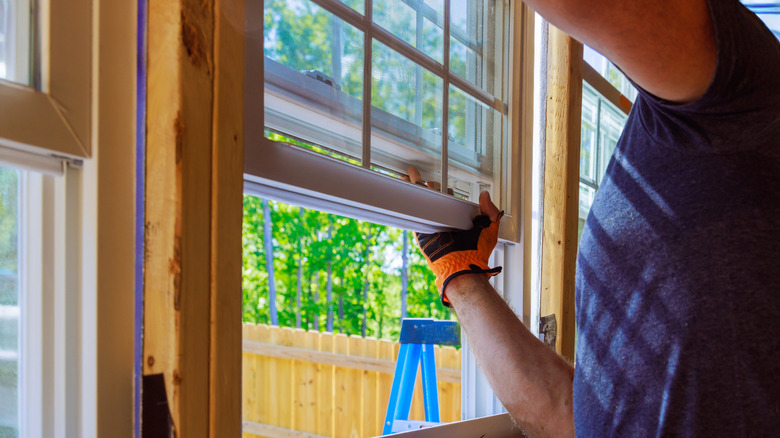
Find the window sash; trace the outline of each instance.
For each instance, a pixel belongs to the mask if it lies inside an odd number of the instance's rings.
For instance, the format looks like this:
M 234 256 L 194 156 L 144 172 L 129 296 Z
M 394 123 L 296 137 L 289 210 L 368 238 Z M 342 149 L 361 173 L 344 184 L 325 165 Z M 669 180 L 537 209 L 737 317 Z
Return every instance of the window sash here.
M 274 141 L 265 138 L 265 126 L 270 123 L 284 124 L 283 111 L 274 110 L 273 93 L 281 90 L 266 89 L 265 75 L 274 76 L 274 72 L 281 64 L 266 61 L 263 55 L 263 32 L 257 17 L 263 17 L 263 5 L 249 2 L 247 6 L 248 33 L 245 48 L 245 191 L 265 197 L 274 192 L 277 199 L 344 214 L 340 207 L 325 208 L 319 201 L 315 205 L 307 204 L 307 199 L 328 199 L 332 205 L 362 204 L 352 198 L 354 194 L 345 194 L 343 186 L 356 185 L 345 176 L 347 169 L 333 173 L 334 178 L 318 186 L 312 195 L 301 181 L 320 172 L 319 168 L 304 168 L 300 166 L 287 166 L 288 172 L 275 172 L 264 174 L 272 166 L 264 165 L 270 155 L 276 155 L 275 162 L 283 163 L 282 155 L 287 154 L 291 157 L 302 151 L 285 146 L 294 152 L 281 152 Z M 511 110 L 509 103 L 531 98 L 530 81 L 507 67 L 525 63 L 516 61 L 533 53 L 532 33 L 522 32 L 518 26 L 534 25 L 532 20 L 524 19 L 524 23 L 510 23 L 507 37 L 501 50 L 507 54 L 501 63 L 506 75 L 512 75 L 500 91 L 507 97 L 503 100 L 488 93 L 445 68 L 446 63 L 439 63 L 372 22 L 370 18 L 335 0 L 312 0 L 317 5 L 364 32 L 366 41 L 379 41 L 437 75 L 448 80 L 471 98 L 502 113 L 504 129 L 502 141 L 508 143 L 510 151 L 501 151 L 500 163 L 493 170 L 501 176 L 494 179 L 494 199 L 507 206 L 508 213 L 502 223 L 501 240 L 519 242 L 519 211 L 513 216 L 509 210 L 514 207 L 520 188 L 515 186 L 519 181 L 520 163 L 514 160 L 521 155 L 516 151 L 521 145 L 509 143 L 513 137 L 509 120 L 524 120 Z M 470 218 L 479 210 L 475 204 L 415 186 L 371 171 L 361 177 L 382 189 L 350 215 L 380 223 L 423 231 L 470 227 Z M 382 147 L 371 148 L 377 137 L 366 128 L 377 108 L 370 108 L 367 115 L 365 100 L 361 123 L 351 134 L 350 150 L 363 159 L 363 167 L 372 166 L 371 153 L 380 154 Z M 417 192 L 427 200 L 430 195 L 437 196 L 436 204 L 426 203 L 424 208 L 410 207 L 419 197 L 404 206 L 388 199 L 397 195 Z M 457 178 L 459 170 L 450 161 L 447 153 L 458 147 L 449 142 L 449 150 L 442 151 L 443 182 L 451 175 Z M 309 163 L 319 162 L 324 167 L 338 166 L 344 169 L 354 166 L 343 163 L 334 164 L 327 156 L 318 156 L 305 161 Z M 504 18 L 527 16 L 518 12 L 522 3 L 510 2 Z M 531 130 L 531 122 L 522 122 L 516 129 Z M 513 90 L 513 84 L 522 84 L 527 91 Z M 370 75 L 370 64 L 366 62 L 363 75 Z M 304 124 L 300 129 L 317 129 L 311 124 Z M 284 79 L 278 74 L 270 80 L 272 89 L 274 80 Z M 517 46 L 513 54 L 508 48 L 511 43 Z M 449 48 L 445 46 L 444 55 L 449 56 Z M 446 45 L 451 34 L 446 34 L 444 40 Z M 363 53 L 367 62 L 371 53 Z M 287 128 L 293 122 L 287 119 Z M 444 92 L 450 88 L 445 83 Z

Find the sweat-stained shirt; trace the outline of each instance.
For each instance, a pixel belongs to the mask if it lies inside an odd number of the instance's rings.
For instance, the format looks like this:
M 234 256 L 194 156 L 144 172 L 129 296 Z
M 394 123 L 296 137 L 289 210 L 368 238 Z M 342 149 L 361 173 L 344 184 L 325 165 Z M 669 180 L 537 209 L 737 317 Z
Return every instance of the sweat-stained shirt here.
M 717 40 L 717 66 L 713 81 L 703 96 L 689 104 L 673 104 L 640 90 L 586 222 L 579 249 L 576 279 L 577 346 L 574 385 L 574 418 L 577 437 L 648 437 L 652 436 L 755 437 L 780 436 L 780 112 L 780 44 L 756 16 L 735 0 L 708 0 Z

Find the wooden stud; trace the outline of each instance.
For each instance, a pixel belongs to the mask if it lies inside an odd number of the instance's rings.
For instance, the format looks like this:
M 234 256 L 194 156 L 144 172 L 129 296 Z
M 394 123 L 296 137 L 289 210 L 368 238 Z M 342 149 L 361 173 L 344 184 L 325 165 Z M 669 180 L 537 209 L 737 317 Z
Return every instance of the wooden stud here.
M 148 25 L 146 207 L 144 289 L 144 374 L 163 372 L 176 433 L 180 436 L 237 436 L 241 429 L 241 229 L 243 172 L 243 28 L 234 26 L 243 22 L 243 2 L 235 0 L 149 0 Z
M 213 84 L 213 59 L 212 55 L 213 17 L 213 2 L 194 0 L 167 1 L 149 0 L 148 24 L 146 211 L 144 293 L 144 373 L 164 373 L 169 403 L 177 435 L 191 437 L 207 436 L 209 432 L 209 388 L 210 240 L 211 216 L 210 212 Z
M 557 323 L 556 351 L 570 361 L 574 361 L 574 341 L 575 329 L 574 306 L 574 279 L 577 248 L 577 228 L 582 81 L 582 44 L 550 25 L 548 42 L 547 115 L 544 184 L 544 214 L 542 244 L 541 303 L 541 316 L 555 314 Z
M 240 379 L 242 351 L 241 337 L 242 301 L 242 248 L 243 182 L 243 60 L 244 48 L 243 44 L 244 0 L 214 0 L 214 63 L 212 140 L 211 181 L 211 303 L 209 417 L 210 437 L 239 436 L 241 428 L 242 383 Z

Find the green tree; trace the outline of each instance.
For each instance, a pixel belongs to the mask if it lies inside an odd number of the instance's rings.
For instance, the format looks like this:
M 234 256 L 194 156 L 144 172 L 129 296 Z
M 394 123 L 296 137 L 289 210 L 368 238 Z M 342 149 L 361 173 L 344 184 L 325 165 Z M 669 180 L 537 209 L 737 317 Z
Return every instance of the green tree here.
M 408 233 L 398 229 L 271 201 L 267 203 L 272 224 L 273 264 L 266 263 L 264 228 L 265 217 L 262 200 L 246 194 L 244 224 L 244 321 L 268 323 L 270 319 L 270 302 L 278 304 L 278 325 L 339 332 L 397 339 L 402 311 L 403 236 Z M 408 317 L 451 318 L 450 312 L 441 306 L 432 273 L 417 247 L 408 250 L 407 265 Z M 277 289 L 276 300 L 270 299 L 269 266 L 273 266 Z

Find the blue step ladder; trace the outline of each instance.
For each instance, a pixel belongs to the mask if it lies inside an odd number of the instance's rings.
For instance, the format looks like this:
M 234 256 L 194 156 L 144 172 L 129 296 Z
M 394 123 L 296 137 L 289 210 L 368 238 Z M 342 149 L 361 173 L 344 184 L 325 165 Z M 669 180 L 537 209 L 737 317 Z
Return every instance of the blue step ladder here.
M 434 345 L 446 345 L 455 346 L 460 345 L 460 330 L 457 322 L 420 318 L 404 318 L 401 325 L 400 340 L 401 344 L 383 429 L 383 435 L 435 425 L 440 422 Z M 418 367 L 421 363 L 421 368 L 424 408 L 426 421 L 416 421 L 412 422 L 408 420 Z

